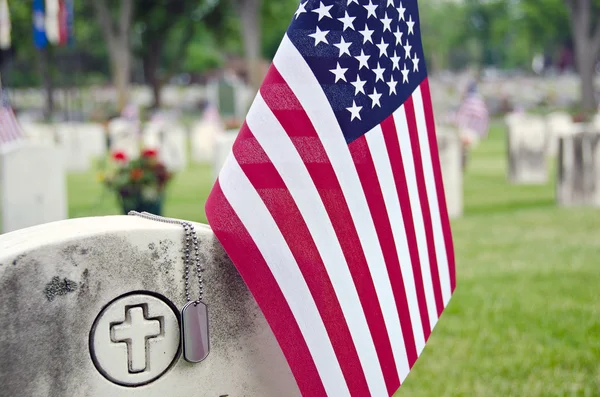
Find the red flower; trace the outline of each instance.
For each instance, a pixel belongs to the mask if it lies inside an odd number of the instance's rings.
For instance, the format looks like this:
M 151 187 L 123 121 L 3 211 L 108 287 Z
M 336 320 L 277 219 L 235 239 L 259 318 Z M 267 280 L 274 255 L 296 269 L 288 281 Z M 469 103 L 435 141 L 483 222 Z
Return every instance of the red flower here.
M 127 161 L 127 156 L 124 152 L 120 151 L 117 151 L 113 153 L 113 159 L 119 161 Z
M 130 176 L 133 181 L 137 181 L 140 179 L 144 176 L 144 172 L 143 170 L 138 168 L 131 169 Z
M 146 149 L 142 152 L 142 156 L 146 158 L 156 157 L 157 155 L 157 151 L 154 149 Z

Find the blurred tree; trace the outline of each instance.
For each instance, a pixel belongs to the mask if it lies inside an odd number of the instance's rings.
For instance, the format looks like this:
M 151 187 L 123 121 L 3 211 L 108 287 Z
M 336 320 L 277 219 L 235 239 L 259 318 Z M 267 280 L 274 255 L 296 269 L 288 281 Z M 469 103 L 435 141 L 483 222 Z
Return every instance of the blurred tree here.
M 116 2 L 109 0 L 94 0 L 93 3 L 95 8 L 98 21 L 102 29 L 110 60 L 113 82 L 117 90 L 117 108 L 120 112 L 128 102 L 132 65 L 131 36 L 131 28 L 133 19 L 134 7 L 134 0 L 120 0 L 120 7 L 116 7 Z
M 596 111 L 597 103 L 595 96 L 594 80 L 596 63 L 600 54 L 600 0 L 564 0 L 568 7 L 571 24 L 571 30 L 574 41 L 576 58 L 578 70 L 581 82 L 581 96 L 582 106 L 584 111 Z
M 172 78 L 175 73 L 182 70 L 181 60 L 187 55 L 190 42 L 194 39 L 200 26 L 218 31 L 223 23 L 223 3 L 218 0 L 201 0 L 197 1 L 183 0 L 137 0 L 135 18 L 136 27 L 141 33 L 140 41 L 134 51 L 142 60 L 145 80 L 152 88 L 154 99 L 153 108 L 159 108 L 161 104 L 161 89 L 165 82 Z
M 248 76 L 251 87 L 257 92 L 263 79 L 261 68 L 261 4 L 262 0 L 230 0 L 232 5 L 236 8 L 240 18 L 241 26 L 242 40 L 246 62 L 248 70 Z

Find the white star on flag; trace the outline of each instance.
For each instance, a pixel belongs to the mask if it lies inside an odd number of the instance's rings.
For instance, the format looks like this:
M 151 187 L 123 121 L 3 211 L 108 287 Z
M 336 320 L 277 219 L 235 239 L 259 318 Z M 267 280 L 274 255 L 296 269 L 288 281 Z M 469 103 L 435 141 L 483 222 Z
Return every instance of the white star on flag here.
M 359 75 L 357 75 L 357 77 L 356 81 L 350 83 L 355 87 L 355 96 L 359 94 L 358 93 L 366 94 L 364 90 L 364 87 L 367 81 L 365 80 L 361 80 Z
M 336 84 L 339 80 L 347 81 L 345 75 L 346 71 L 347 73 L 348 68 L 341 68 L 341 67 L 338 61 L 336 69 L 329 70 L 335 75 L 335 80 Z
M 418 58 L 416 53 L 415 52 L 414 57 L 412 60 L 413 64 L 413 72 L 419 72 L 419 66 L 418 66 L 420 59 Z
M 315 40 L 315 46 L 322 42 L 326 44 L 329 44 L 326 38 L 326 37 L 329 32 L 330 31 L 321 31 L 319 27 L 316 27 L 316 32 L 312 34 L 309 34 L 309 36 L 314 38 Z
M 347 11 L 345 11 L 345 16 L 341 18 L 338 18 L 338 20 L 342 22 L 344 24 L 343 31 L 346 31 L 347 28 L 350 28 L 351 30 L 355 30 L 354 29 L 353 21 L 357 18 L 355 17 L 350 17 Z
M 400 69 L 399 64 L 401 57 L 398 56 L 396 50 L 394 50 L 394 55 L 389 59 L 391 60 L 393 65 L 392 70 Z
M 385 43 L 383 37 L 382 37 L 380 43 L 376 45 L 379 49 L 380 53 L 379 56 L 380 58 L 384 56 L 388 57 L 387 56 L 387 46 L 388 48 L 389 44 Z
M 352 44 L 351 42 L 345 42 L 345 40 L 343 36 L 342 35 L 340 43 L 335 44 L 333 45 L 339 49 L 339 54 L 338 56 L 340 57 L 345 54 L 349 56 L 351 56 L 349 49 Z
M 406 22 L 408 27 L 408 35 L 413 35 L 414 33 L 414 26 L 415 22 L 413 21 L 412 20 L 412 16 L 409 16 L 409 21 Z
M 401 41 L 403 34 L 403 33 L 398 26 L 396 32 L 393 33 L 396 39 L 396 46 L 401 45 Z
M 376 82 L 380 80 L 384 81 L 384 79 L 383 75 L 385 71 L 385 68 L 381 68 L 379 61 L 377 64 L 377 68 L 373 69 L 373 71 L 376 75 Z
M 297 10 L 296 9 L 295 15 L 296 20 L 302 13 L 306 13 L 307 12 L 305 7 L 308 2 L 308 1 L 303 2 L 305 3 L 300 3 Z
M 372 101 L 372 108 L 374 108 L 376 106 L 381 107 L 380 99 L 382 95 L 383 94 L 378 93 L 375 87 L 373 90 L 373 93 L 368 95 L 369 97 Z
M 411 51 L 412 47 L 407 38 L 406 43 L 405 47 L 404 45 L 403 47 L 405 51 L 405 59 L 407 59 L 411 58 Z
M 385 17 L 381 19 L 381 21 L 383 24 L 383 32 L 387 31 L 391 31 L 391 25 L 392 19 L 388 17 L 387 12 L 385 12 Z
M 353 120 L 356 118 L 360 120 L 361 120 L 360 113 L 361 109 L 362 111 L 362 106 L 357 106 L 354 100 L 353 102 L 353 106 L 348 108 L 346 108 L 351 114 L 351 120 Z
M 390 95 L 391 96 L 393 94 L 397 95 L 396 88 L 398 82 L 394 81 L 393 76 L 392 74 L 391 79 L 387 84 L 389 86 L 389 90 L 390 90 L 388 95 Z
M 321 1 L 320 4 L 319 8 L 313 9 L 312 12 L 319 14 L 318 20 L 320 21 L 323 17 L 327 17 L 331 19 L 330 9 L 334 6 L 333 5 L 325 6 Z
M 358 32 L 361 33 L 363 36 L 363 44 L 366 44 L 367 41 L 373 43 L 372 36 L 374 32 L 374 30 L 371 30 L 369 29 L 367 24 L 365 24 L 365 26 L 364 30 Z
M 377 17 L 375 11 L 377 9 L 378 5 L 374 5 L 372 2 L 372 0 L 369 0 L 369 4 L 367 5 L 363 5 L 363 6 L 367 11 L 368 12 L 367 19 L 371 17 L 371 16 L 377 19 Z
M 360 71 L 363 67 L 367 67 L 365 68 L 369 69 L 368 60 L 370 57 L 370 55 L 365 55 L 364 50 L 365 49 L 361 49 L 361 54 L 355 57 L 359 62 L 359 69 Z
M 408 77 L 409 71 L 406 66 L 406 64 L 404 64 L 404 69 L 401 70 L 401 72 L 403 76 L 403 83 L 407 83 L 409 82 Z
M 407 9 L 403 7 L 402 2 L 400 2 L 400 6 L 397 9 L 397 10 L 399 14 L 399 20 L 405 20 L 405 16 L 404 15 L 406 10 Z

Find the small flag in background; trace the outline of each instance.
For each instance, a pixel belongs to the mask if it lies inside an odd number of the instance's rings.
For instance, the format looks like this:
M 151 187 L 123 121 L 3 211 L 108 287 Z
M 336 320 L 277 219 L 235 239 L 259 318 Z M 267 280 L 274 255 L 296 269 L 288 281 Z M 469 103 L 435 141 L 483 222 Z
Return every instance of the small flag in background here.
M 456 116 L 456 124 L 462 132 L 475 134 L 479 138 L 485 137 L 488 133 L 489 125 L 489 113 L 483 97 L 475 90 L 473 90 L 468 93 L 458 110 Z
M 19 125 L 14 113 L 11 107 L 5 91 L 0 88 L 0 147 L 10 142 L 20 141 L 24 139 L 23 131 Z
M 42 49 L 47 46 L 48 42 L 46 35 L 45 20 L 45 9 L 44 0 L 33 0 L 33 29 L 34 43 L 37 49 Z
M 10 15 L 7 0 L 0 0 L 0 50 L 8 50 L 11 46 L 11 26 Z
M 68 9 L 67 11 L 65 0 L 59 0 L 59 10 L 58 14 L 59 32 L 59 39 L 58 41 L 60 45 L 67 45 L 69 37 L 68 22 Z
M 60 43 L 60 20 L 59 16 L 60 12 L 60 4 L 59 0 L 45 0 L 45 27 L 46 35 L 48 42 L 55 45 Z
M 455 288 L 454 252 L 442 181 L 431 100 L 420 34 L 420 24 L 416 0 L 317 0 L 303 0 L 299 6 L 205 207 L 209 223 L 256 299 L 279 342 L 304 396 L 391 396 L 403 382 L 423 349 Z

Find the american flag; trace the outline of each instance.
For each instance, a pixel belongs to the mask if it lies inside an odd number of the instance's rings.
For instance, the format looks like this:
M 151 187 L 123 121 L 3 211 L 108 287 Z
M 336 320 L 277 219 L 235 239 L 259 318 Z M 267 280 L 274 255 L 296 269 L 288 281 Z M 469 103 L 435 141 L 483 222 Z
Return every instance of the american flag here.
M 7 143 L 22 140 L 24 137 L 23 132 L 10 105 L 6 92 L 0 88 L 0 147 Z
M 302 0 L 205 206 L 209 223 L 249 287 L 278 340 L 303 396 L 391 396 L 399 387 L 418 358 L 455 288 L 455 268 L 452 238 L 445 201 L 429 87 L 419 30 L 417 0 Z
M 481 138 L 488 134 L 489 126 L 489 113 L 483 97 L 475 91 L 474 91 L 467 94 L 456 114 L 456 123 L 460 130 L 465 131 L 463 130 L 471 131 Z

